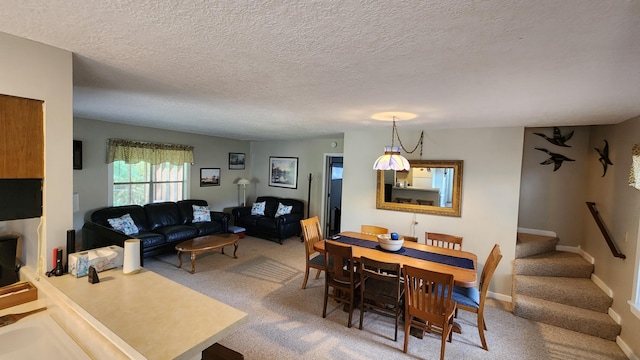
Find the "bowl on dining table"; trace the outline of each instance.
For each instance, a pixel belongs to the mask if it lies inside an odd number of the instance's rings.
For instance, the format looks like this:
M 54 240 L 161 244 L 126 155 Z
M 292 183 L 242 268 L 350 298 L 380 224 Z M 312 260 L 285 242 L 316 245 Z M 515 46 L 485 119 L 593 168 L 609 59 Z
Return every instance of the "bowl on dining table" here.
M 401 235 L 396 241 L 391 238 L 391 234 L 381 234 L 376 237 L 378 237 L 378 241 L 381 248 L 388 251 L 397 251 L 401 249 L 404 243 L 404 239 Z

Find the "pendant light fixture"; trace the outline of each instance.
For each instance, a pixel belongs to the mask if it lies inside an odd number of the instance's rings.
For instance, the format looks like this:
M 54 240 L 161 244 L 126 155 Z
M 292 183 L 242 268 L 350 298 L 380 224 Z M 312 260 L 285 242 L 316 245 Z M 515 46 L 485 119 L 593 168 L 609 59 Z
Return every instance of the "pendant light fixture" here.
M 415 118 L 417 116 L 411 113 L 386 112 L 372 115 L 372 119 L 383 120 L 392 120 L 393 122 L 391 146 L 384 146 L 384 154 L 376 160 L 373 166 L 373 170 L 394 170 L 398 171 L 403 170 L 409 171 L 410 167 L 409 161 L 400 153 L 401 149 L 410 154 L 414 152 L 420 147 L 420 157 L 422 157 L 424 131 L 422 131 L 420 135 L 419 140 L 414 149 L 410 151 L 405 148 L 400 138 L 397 130 L 396 119 L 406 120 Z M 399 146 L 395 146 L 395 139 L 398 139 Z

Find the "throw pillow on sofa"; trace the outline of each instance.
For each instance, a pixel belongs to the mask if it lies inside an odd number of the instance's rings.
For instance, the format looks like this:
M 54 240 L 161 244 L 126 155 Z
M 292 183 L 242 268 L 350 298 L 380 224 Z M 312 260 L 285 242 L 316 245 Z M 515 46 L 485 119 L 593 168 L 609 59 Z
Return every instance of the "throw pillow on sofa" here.
M 264 201 L 262 202 L 254 203 L 251 210 L 251 215 L 257 215 L 264 216 L 266 201 Z
M 283 215 L 290 214 L 292 210 L 293 206 L 292 205 L 286 206 L 281 203 L 279 203 L 278 206 L 275 216 L 276 217 L 282 216 Z
M 210 210 L 209 206 L 204 206 L 192 205 L 193 211 L 193 223 L 202 222 L 209 222 L 211 221 Z
M 135 224 L 129 213 L 128 213 L 118 218 L 107 219 L 111 227 L 126 234 L 126 235 L 130 235 L 138 233 L 139 231 L 138 227 Z

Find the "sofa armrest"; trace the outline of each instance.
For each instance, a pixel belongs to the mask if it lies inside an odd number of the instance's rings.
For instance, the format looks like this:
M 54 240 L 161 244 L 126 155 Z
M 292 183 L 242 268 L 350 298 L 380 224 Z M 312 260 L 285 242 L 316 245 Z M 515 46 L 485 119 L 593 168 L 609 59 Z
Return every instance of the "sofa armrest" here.
M 276 218 L 276 220 L 278 224 L 282 224 L 299 223 L 299 221 L 303 219 L 303 218 L 302 214 L 286 214 L 280 216 Z
M 124 241 L 132 237 L 112 228 L 108 227 L 92 222 L 85 221 L 82 229 L 83 233 L 82 240 L 82 250 L 86 250 L 113 245 L 124 247 Z
M 229 222 L 231 218 L 231 215 L 227 213 L 216 211 L 210 211 L 211 221 L 214 222 L 218 222 L 222 224 L 222 228 L 224 234 L 228 232 L 228 228 Z
M 240 217 L 246 216 L 251 214 L 251 207 L 237 207 L 232 209 L 232 213 L 234 218 L 234 222 L 237 224 Z

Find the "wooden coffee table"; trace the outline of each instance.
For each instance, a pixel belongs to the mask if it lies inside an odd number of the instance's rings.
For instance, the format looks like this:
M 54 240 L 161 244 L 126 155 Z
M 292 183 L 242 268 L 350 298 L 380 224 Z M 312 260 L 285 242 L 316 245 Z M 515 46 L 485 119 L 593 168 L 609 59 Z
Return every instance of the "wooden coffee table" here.
M 234 234 L 217 234 L 215 235 L 210 235 L 199 237 L 179 243 L 175 248 L 178 251 L 177 254 L 179 261 L 178 269 L 182 267 L 182 258 L 181 256 L 183 252 L 191 254 L 191 264 L 192 268 L 190 272 L 195 274 L 195 265 L 196 255 L 220 249 L 222 254 L 224 254 L 224 246 L 234 245 L 234 252 L 233 257 L 237 258 L 236 253 L 238 246 L 238 235 Z

